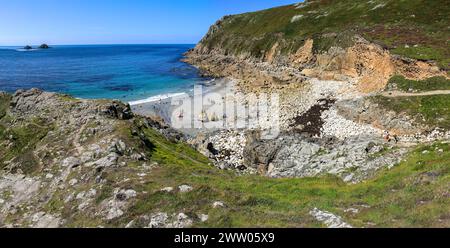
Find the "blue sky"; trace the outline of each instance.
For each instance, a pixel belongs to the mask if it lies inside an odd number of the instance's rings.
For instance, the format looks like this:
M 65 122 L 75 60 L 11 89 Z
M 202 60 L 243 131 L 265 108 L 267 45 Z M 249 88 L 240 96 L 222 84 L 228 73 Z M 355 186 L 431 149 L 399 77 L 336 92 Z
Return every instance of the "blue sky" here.
M 300 0 L 24 0 L 23 0 L 2 0 L 0 7 L 0 45 L 18 45 L 48 43 L 53 44 L 129 44 L 152 43 L 196 43 L 206 32 L 211 24 L 224 15 L 240 13 L 252 11 L 299 2 Z

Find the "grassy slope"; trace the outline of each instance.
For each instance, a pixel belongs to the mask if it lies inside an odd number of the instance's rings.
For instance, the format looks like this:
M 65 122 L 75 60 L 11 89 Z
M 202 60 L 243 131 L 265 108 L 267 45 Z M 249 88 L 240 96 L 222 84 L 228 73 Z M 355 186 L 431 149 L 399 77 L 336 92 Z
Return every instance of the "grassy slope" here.
M 415 117 L 416 121 L 429 125 L 432 127 L 439 127 L 450 131 L 450 95 L 437 95 L 433 96 L 424 96 L 402 97 L 391 98 L 380 96 L 372 97 L 372 101 L 380 105 L 387 110 L 392 110 L 398 113 L 404 113 L 412 117 Z
M 141 196 L 127 217 L 157 212 L 184 212 L 194 216 L 200 213 L 210 214 L 210 220 L 198 226 L 207 227 L 299 227 L 303 226 L 316 227 L 321 225 L 309 216 L 308 211 L 315 207 L 331 211 L 344 217 L 346 221 L 356 226 L 366 226 L 372 222 L 377 226 L 449 226 L 450 201 L 448 189 L 450 181 L 450 144 L 438 144 L 420 147 L 410 155 L 407 160 L 391 170 L 382 172 L 377 178 L 358 185 L 346 185 L 340 180 L 333 177 L 302 179 L 271 179 L 258 176 L 237 176 L 233 173 L 216 169 L 208 165 L 207 160 L 185 145 L 171 143 L 163 139 L 152 130 L 147 133 L 156 146 L 153 155 L 153 159 L 163 165 L 152 172 L 147 184 L 139 186 L 149 193 Z M 194 191 L 185 194 L 173 193 L 164 193 L 158 190 L 168 186 L 175 187 L 182 184 L 194 186 Z M 212 209 L 211 203 L 218 200 L 224 202 L 229 206 L 225 209 Z M 355 207 L 362 210 L 359 214 L 344 213 L 344 208 Z M 422 154 L 423 150 L 430 150 L 428 154 Z M 361 205 L 371 206 L 366 208 Z
M 0 119 L 4 117 L 6 114 L 9 107 L 9 103 L 10 103 L 11 96 L 6 94 L 0 93 Z
M 441 67 L 448 69 L 450 61 L 449 40 L 450 34 L 448 17 L 450 13 L 450 5 L 444 0 L 375 0 L 371 1 L 363 0 L 316 0 L 299 9 L 292 5 L 257 12 L 235 15 L 227 18 L 223 21 L 221 29 L 203 42 L 208 47 L 222 46 L 228 53 L 237 54 L 250 51 L 253 56 L 260 57 L 264 51 L 268 51 L 277 41 L 282 43 L 283 52 L 292 52 L 302 45 L 306 38 L 315 38 L 315 50 L 326 50 L 332 45 L 344 47 L 352 44 L 350 37 L 354 34 L 360 34 L 370 40 L 390 49 L 393 53 L 417 59 L 436 60 Z M 323 38 L 321 34 L 329 34 L 334 33 L 338 36 Z M 292 17 L 302 15 L 297 21 L 291 23 Z
M 417 81 L 413 80 L 406 79 L 402 76 L 393 76 L 389 81 L 386 90 L 398 90 L 406 92 L 410 91 L 415 92 L 420 92 L 438 90 L 450 90 L 450 80 L 443 77 L 434 77 L 424 80 Z
M 8 149 L 0 149 L 0 169 L 3 169 L 4 163 L 14 158 L 13 162 L 17 162 L 21 164 L 20 168 L 23 172 L 28 173 L 34 172 L 37 168 L 37 164 L 32 153 L 37 143 L 52 129 L 52 125 L 38 118 L 34 118 L 18 125 L 13 128 L 6 128 L 12 120 L 8 114 L 9 104 L 11 97 L 10 95 L 0 95 L 0 141 L 8 140 L 11 145 Z
M 2 120 L 5 116 L 7 113 L 8 107 L 9 109 L 10 96 L 5 94 L 0 94 L 0 137 L 2 137 L 4 133 L 5 129 L 5 125 Z
M 193 216 L 202 213 L 211 216 L 207 222 L 195 225 L 199 227 L 315 227 L 322 226 L 307 213 L 315 207 L 333 212 L 344 217 L 346 221 L 356 226 L 450 226 L 450 200 L 449 196 L 450 170 L 450 143 L 441 143 L 417 148 L 404 162 L 390 170 L 383 171 L 374 179 L 358 185 L 346 185 L 339 179 L 332 177 L 297 179 L 273 179 L 257 176 L 238 176 L 230 171 L 223 171 L 212 167 L 207 159 L 185 144 L 168 141 L 153 129 L 142 128 L 149 142 L 146 146 L 136 145 L 135 149 L 145 151 L 151 156 L 151 161 L 144 162 L 150 164 L 156 162 L 160 165 L 143 178 L 138 176 L 140 163 L 133 163 L 123 168 L 118 168 L 104 175 L 107 183 L 102 185 L 94 202 L 98 204 L 112 195 L 114 188 L 132 188 L 141 193 L 123 217 L 105 224 L 98 215 L 90 215 L 88 211 L 73 211 L 73 205 L 61 201 L 67 196 L 65 191 L 57 191 L 45 207 L 48 212 L 60 212 L 67 221 L 65 225 L 74 227 L 85 226 L 123 226 L 131 220 L 145 214 L 160 212 L 176 213 L 183 212 Z M 123 121 L 116 135 L 122 139 L 132 142 L 141 140 L 132 135 L 130 123 Z M 175 193 L 163 193 L 159 189 L 170 186 L 175 187 L 182 184 L 194 186 L 194 191 L 185 194 Z M 18 140 L 28 138 L 28 147 L 32 147 L 33 142 L 41 135 L 32 135 L 28 133 Z M 78 191 L 87 190 L 98 185 L 93 181 L 86 181 Z M 227 208 L 214 210 L 211 205 L 215 201 L 226 202 Z M 356 207 L 362 211 L 358 214 L 344 213 L 346 208 Z M 68 179 L 76 176 L 81 171 L 74 171 Z M 91 168 L 80 168 L 88 173 Z M 22 218 L 19 211 L 17 218 Z M 130 178 L 126 182 L 122 178 Z M 424 149 L 430 152 L 423 153 Z

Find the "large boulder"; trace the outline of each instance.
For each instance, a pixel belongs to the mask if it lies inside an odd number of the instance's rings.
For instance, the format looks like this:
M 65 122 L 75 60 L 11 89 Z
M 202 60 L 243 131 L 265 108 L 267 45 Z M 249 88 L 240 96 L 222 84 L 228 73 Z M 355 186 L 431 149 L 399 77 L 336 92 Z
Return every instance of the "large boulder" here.
M 260 133 L 256 132 L 250 132 L 247 136 L 247 140 L 246 145 L 243 152 L 244 161 L 244 165 L 249 168 L 255 168 L 260 170 L 260 173 L 265 174 L 270 164 L 276 156 L 280 148 L 280 143 L 276 140 L 262 140 L 260 137 Z
M 116 118 L 122 120 L 128 120 L 132 118 L 133 118 L 133 114 L 131 110 L 131 108 L 129 104 L 125 104 L 119 101 L 112 101 L 112 102 L 107 104 L 107 105 L 102 106 L 101 112 L 104 114 L 113 118 Z

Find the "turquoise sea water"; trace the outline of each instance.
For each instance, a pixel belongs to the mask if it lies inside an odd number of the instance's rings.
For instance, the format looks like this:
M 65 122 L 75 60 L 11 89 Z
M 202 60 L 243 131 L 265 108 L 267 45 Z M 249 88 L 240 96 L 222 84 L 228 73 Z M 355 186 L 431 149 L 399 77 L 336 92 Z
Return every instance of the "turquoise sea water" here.
M 0 47 L 0 91 L 13 92 L 18 89 L 40 88 L 48 91 L 66 93 L 81 98 L 99 98 L 118 99 L 124 101 L 131 101 L 144 99 L 154 96 L 164 94 L 186 92 L 190 91 L 195 83 L 205 80 L 199 77 L 198 71 L 193 67 L 180 61 L 184 53 L 195 46 L 193 45 L 87 45 L 85 46 L 55 46 L 47 50 L 40 50 L 24 51 L 17 47 Z

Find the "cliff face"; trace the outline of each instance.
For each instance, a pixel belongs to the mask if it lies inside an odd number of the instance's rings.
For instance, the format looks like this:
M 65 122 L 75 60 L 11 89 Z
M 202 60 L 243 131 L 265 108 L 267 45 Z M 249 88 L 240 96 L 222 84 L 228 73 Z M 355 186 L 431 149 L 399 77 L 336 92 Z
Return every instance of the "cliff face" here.
M 207 73 L 218 76 L 232 76 L 258 85 L 283 82 L 288 83 L 301 81 L 302 76 L 341 80 L 350 78 L 359 80 L 361 92 L 369 92 L 379 90 L 385 87 L 390 77 L 397 74 L 416 80 L 436 76 L 447 76 L 449 52 L 447 48 L 449 34 L 447 17 L 450 11 L 445 1 L 364 1 L 360 0 L 350 1 L 316 0 L 257 12 L 225 17 L 212 26 L 207 34 L 195 48 L 187 54 L 186 61 L 197 65 Z

